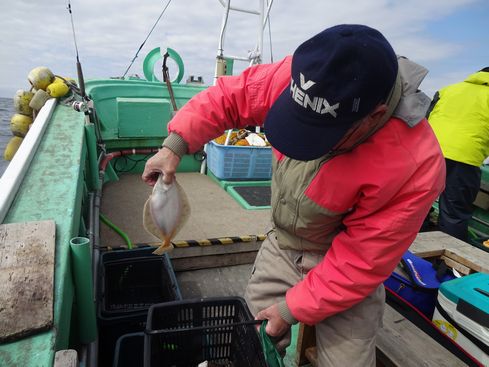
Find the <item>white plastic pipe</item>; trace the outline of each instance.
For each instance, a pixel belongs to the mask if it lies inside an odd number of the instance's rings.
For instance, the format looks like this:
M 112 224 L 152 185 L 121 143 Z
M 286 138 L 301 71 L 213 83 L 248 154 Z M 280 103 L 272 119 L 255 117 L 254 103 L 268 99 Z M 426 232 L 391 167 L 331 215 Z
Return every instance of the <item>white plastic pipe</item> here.
M 54 98 L 48 100 L 39 112 L 32 125 L 15 155 L 0 179 L 0 223 L 3 223 L 7 213 L 21 183 L 28 169 L 33 157 L 36 152 L 45 130 L 49 122 L 56 105 L 57 100 Z

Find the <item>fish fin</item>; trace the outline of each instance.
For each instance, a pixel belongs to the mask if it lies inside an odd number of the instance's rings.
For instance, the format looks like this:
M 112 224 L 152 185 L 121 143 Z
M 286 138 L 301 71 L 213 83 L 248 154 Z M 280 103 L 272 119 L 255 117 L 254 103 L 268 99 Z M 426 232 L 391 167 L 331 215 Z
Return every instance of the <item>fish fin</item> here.
M 150 198 L 145 202 L 143 210 L 143 225 L 146 231 L 156 237 L 163 241 L 164 239 L 159 229 L 155 225 L 151 215 L 150 208 Z
M 172 243 L 170 242 L 170 238 L 168 237 L 166 238 L 165 238 L 163 243 L 154 251 L 153 250 L 153 254 L 157 255 L 161 255 L 173 249 L 174 247 Z

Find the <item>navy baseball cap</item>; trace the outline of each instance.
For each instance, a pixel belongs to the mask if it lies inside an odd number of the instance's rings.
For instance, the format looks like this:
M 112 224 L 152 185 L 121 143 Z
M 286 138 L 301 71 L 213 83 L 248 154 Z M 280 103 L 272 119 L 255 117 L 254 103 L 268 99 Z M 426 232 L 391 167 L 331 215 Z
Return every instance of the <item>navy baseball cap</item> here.
M 272 106 L 264 122 L 266 137 L 276 149 L 291 158 L 298 160 L 314 160 L 328 153 L 341 139 L 354 123 L 368 115 L 378 104 L 385 102 L 394 86 L 398 71 L 397 57 L 390 44 L 379 31 L 364 25 L 338 25 L 327 29 L 301 44 L 293 54 L 291 70 L 291 81 Z

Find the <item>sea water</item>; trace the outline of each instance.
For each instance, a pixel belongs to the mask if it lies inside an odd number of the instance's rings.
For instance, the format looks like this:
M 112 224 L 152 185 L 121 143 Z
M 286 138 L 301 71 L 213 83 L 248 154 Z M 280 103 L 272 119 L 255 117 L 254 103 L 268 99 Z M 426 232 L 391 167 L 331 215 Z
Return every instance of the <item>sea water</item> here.
M 13 99 L 0 97 L 0 177 L 8 166 L 9 162 L 3 159 L 3 154 L 6 146 L 13 135 L 10 130 L 10 120 L 15 112 L 13 104 Z

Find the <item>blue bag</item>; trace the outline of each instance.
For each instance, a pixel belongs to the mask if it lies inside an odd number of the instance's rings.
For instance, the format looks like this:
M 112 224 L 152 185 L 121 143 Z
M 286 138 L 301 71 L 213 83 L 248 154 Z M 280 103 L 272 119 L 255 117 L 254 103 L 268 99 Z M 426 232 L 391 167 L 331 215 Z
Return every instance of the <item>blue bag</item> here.
M 402 257 L 400 265 L 384 283 L 384 286 L 396 293 L 402 298 L 420 311 L 431 320 L 434 312 L 439 288 L 442 282 L 455 278 L 448 270 L 444 262 L 434 264 L 407 251 Z

